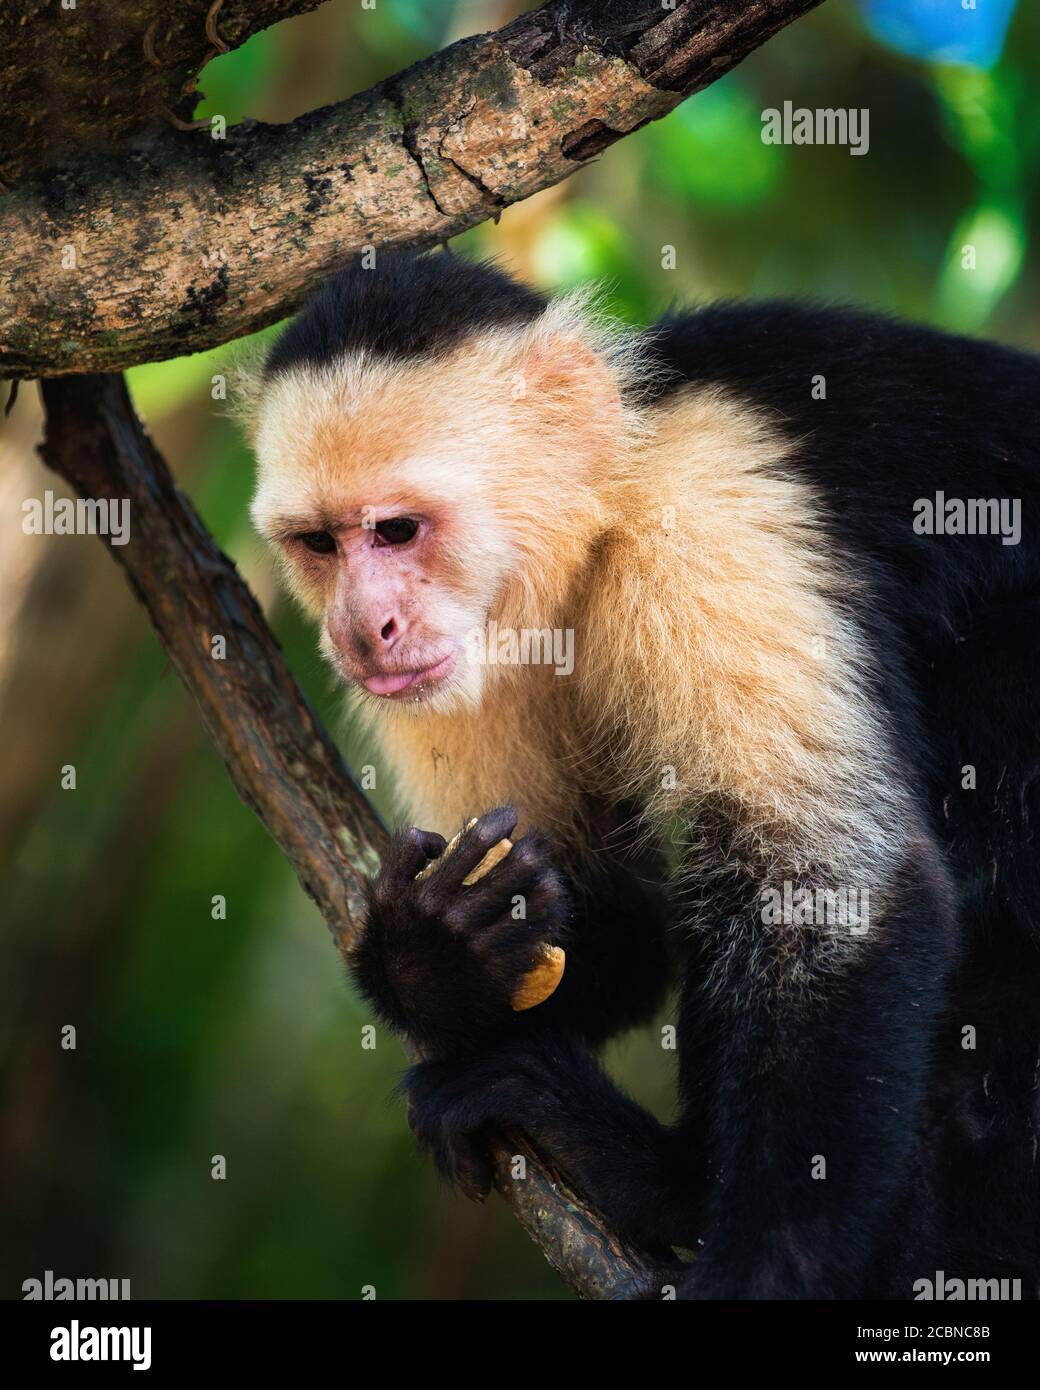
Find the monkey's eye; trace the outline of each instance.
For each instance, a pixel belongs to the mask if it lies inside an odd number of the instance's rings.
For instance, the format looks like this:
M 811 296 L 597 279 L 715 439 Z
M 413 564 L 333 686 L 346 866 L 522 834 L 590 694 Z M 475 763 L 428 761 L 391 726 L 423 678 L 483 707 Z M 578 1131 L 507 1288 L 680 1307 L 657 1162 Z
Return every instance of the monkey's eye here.
M 408 517 L 395 517 L 379 522 L 375 528 L 376 535 L 386 544 L 395 546 L 405 544 L 414 538 L 418 530 L 418 522 Z
M 323 555 L 334 553 L 336 548 L 335 538 L 328 531 L 315 531 L 298 534 L 295 538 L 313 553 Z

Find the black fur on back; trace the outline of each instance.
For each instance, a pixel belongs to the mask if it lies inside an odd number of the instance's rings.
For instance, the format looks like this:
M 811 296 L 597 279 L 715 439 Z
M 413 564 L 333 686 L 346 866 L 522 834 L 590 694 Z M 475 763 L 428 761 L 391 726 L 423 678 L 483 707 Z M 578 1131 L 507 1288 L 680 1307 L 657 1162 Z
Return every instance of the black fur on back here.
M 512 280 L 491 264 L 467 262 L 449 254 L 416 255 L 403 252 L 380 252 L 372 269 L 353 264 L 334 275 L 312 297 L 274 345 L 264 367 L 268 378 L 300 365 L 321 366 L 350 351 L 364 349 L 385 356 L 409 358 L 446 352 L 471 333 L 490 327 L 522 325 L 536 318 L 547 307 L 546 297 Z

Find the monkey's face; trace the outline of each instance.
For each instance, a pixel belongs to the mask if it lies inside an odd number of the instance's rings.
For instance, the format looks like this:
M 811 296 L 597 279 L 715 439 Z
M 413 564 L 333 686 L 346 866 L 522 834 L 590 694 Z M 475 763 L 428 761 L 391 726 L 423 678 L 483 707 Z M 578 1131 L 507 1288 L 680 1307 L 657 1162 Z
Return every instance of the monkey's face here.
M 490 483 L 508 474 L 508 460 L 499 457 L 506 423 L 480 391 L 468 390 L 461 374 L 434 381 L 430 368 L 394 366 L 370 360 L 347 362 L 333 375 L 302 368 L 267 385 L 255 438 L 260 477 L 253 507 L 254 521 L 277 549 L 292 590 L 320 621 L 320 648 L 339 676 L 370 701 L 433 705 L 442 709 L 478 702 L 484 686 L 480 639 L 509 582 L 518 552 L 508 514 Z
M 373 490 L 374 500 L 343 508 L 315 533 L 298 533 L 285 542 L 286 557 L 301 577 L 322 588 L 321 649 L 339 675 L 370 699 L 418 704 L 432 701 L 442 708 L 479 699 L 482 684 L 476 636 L 484 627 L 503 573 L 489 536 L 470 536 L 460 508 L 417 488 L 404 487 L 398 472 L 395 486 Z
M 339 675 L 370 701 L 431 705 L 442 711 L 478 702 L 488 681 L 516 676 L 483 661 L 489 622 L 530 629 L 556 625 L 558 602 L 585 555 L 598 517 L 589 478 L 605 432 L 618 429 L 610 416 L 589 424 L 589 400 L 578 413 L 560 403 L 576 357 L 572 347 L 562 364 L 539 350 L 536 379 L 528 352 L 526 377 L 519 376 L 516 340 L 471 343 L 453 355 L 401 363 L 357 353 L 328 367 L 298 366 L 265 382 L 254 431 L 260 478 L 252 510 L 255 523 L 277 548 L 293 591 L 321 621 L 321 648 Z M 530 390 L 532 380 L 549 386 Z

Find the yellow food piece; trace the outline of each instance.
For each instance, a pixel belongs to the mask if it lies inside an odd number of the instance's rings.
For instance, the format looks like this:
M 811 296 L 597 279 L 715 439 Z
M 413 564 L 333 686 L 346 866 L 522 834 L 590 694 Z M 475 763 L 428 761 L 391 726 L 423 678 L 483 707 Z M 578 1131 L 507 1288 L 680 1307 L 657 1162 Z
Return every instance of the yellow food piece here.
M 558 986 L 564 973 L 566 959 L 564 950 L 559 947 L 544 945 L 542 949 L 542 959 L 525 977 L 516 990 L 511 1001 L 513 1011 L 521 1011 L 532 1008 L 548 999 Z
M 476 818 L 472 818 L 466 825 L 463 830 L 459 832 L 447 843 L 443 852 L 439 857 L 430 861 L 415 877 L 415 881 L 422 881 L 429 877 L 440 863 L 457 848 L 465 831 L 471 828 L 476 822 Z
M 472 886 L 480 880 L 508 855 L 512 848 L 512 840 L 504 838 L 492 847 L 468 875 L 462 881 L 464 886 Z
M 463 880 L 463 886 L 472 886 L 479 881 L 507 856 L 512 848 L 512 840 L 504 838 L 491 848 Z M 430 861 L 415 877 L 415 881 L 425 880 L 445 858 L 456 850 L 464 833 L 476 823 L 476 818 L 470 820 L 464 828 L 449 841 L 441 855 L 436 859 Z

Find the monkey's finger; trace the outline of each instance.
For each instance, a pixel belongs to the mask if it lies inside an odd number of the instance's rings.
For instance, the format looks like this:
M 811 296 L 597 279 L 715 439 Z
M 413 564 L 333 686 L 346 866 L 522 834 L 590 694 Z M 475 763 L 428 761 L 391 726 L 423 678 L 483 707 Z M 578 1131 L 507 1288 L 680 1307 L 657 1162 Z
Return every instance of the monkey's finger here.
M 427 859 L 434 859 L 440 856 L 446 848 L 446 839 L 437 832 L 423 830 L 413 826 L 410 833 L 419 840 Z
M 468 887 L 473 886 L 486 876 L 497 864 L 507 857 L 513 846 L 511 840 L 504 838 L 492 847 L 474 869 L 463 880 L 463 886 Z
M 554 866 L 551 859 L 552 844 L 544 835 L 534 831 L 527 834 L 514 844 L 508 854 L 493 866 L 470 890 L 468 896 L 475 902 L 531 894 L 539 884 L 544 884 L 546 896 L 566 897 L 566 887 L 564 877 Z
M 558 873 L 543 870 L 486 892 L 473 902 L 465 901 L 469 910 L 467 930 L 480 940 L 482 950 L 493 951 L 531 943 L 532 938 L 551 943 L 566 935 L 565 924 L 569 916 L 570 900 L 566 885 Z
M 471 1200 L 483 1202 L 489 1193 L 492 1183 L 492 1171 L 486 1148 L 486 1142 L 477 1136 L 457 1135 L 448 1140 L 451 1169 L 449 1178 Z
M 535 891 L 544 874 L 540 870 L 531 866 L 511 866 L 509 874 L 499 874 L 500 865 L 496 865 L 490 873 L 467 889 L 463 900 L 470 911 L 473 921 L 488 925 L 499 917 L 502 910 L 513 906 L 513 899 L 520 898 L 525 902 Z M 523 913 L 517 915 L 522 919 Z
M 429 879 L 424 890 L 432 901 L 441 901 L 463 889 L 463 881 L 483 859 L 489 850 L 501 840 L 509 837 L 517 822 L 518 816 L 514 807 L 507 805 L 488 811 L 463 833 L 458 845 L 450 854 L 444 855 Z
M 426 865 L 428 861 L 442 854 L 446 843 L 443 837 L 436 833 L 422 830 L 416 827 L 411 827 L 394 835 L 383 858 L 380 877 L 385 880 L 410 882 L 418 871 Z
M 524 919 L 516 920 L 512 913 L 498 918 L 494 925 L 482 932 L 475 942 L 488 977 L 498 979 L 512 992 L 519 981 L 530 975 L 552 954 L 555 961 L 561 962 L 570 935 L 565 918 L 567 906 L 558 899 L 545 899 L 537 888 L 527 903 L 527 913 Z
M 441 857 L 446 857 L 452 855 L 459 844 L 465 830 L 476 823 L 476 819 L 472 818 L 467 824 L 462 831 L 460 831 L 447 842 L 443 849 Z M 416 876 L 416 881 L 424 881 L 430 877 L 437 866 L 436 860 L 431 859 L 427 864 Z

